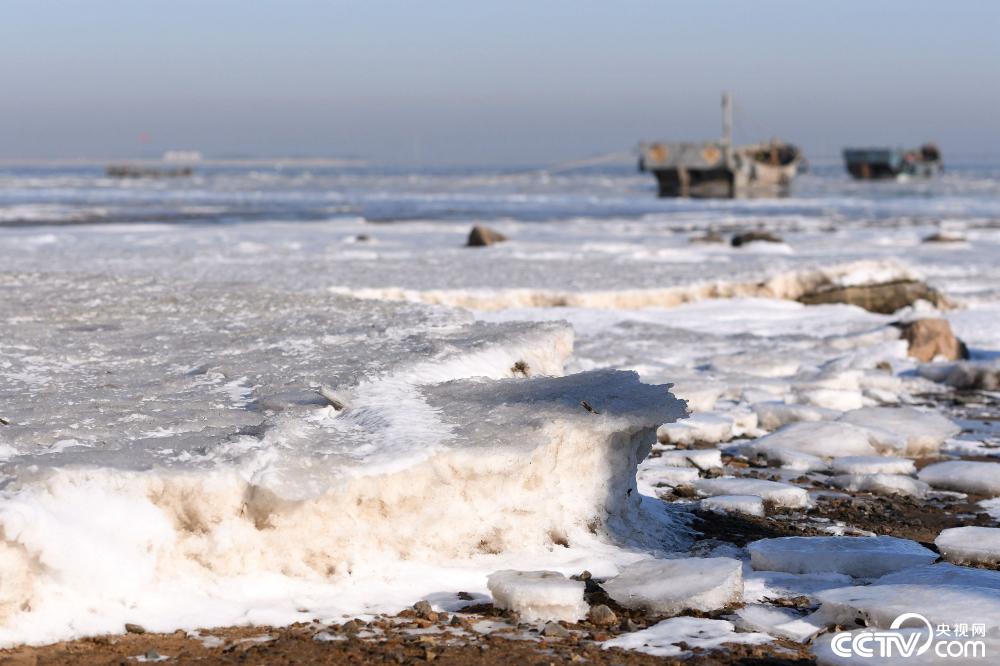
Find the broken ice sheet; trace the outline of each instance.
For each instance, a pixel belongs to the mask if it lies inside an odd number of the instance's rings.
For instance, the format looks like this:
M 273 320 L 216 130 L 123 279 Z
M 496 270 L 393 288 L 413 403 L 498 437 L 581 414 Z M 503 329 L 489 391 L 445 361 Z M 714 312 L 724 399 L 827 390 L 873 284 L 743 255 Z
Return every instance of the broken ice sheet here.
M 651 627 L 637 632 L 627 633 L 602 643 L 604 649 L 617 647 L 646 653 L 655 656 L 665 657 L 682 655 L 686 652 L 679 644 L 683 643 L 689 648 L 699 648 L 707 650 L 720 647 L 728 643 L 739 643 L 755 645 L 769 642 L 773 639 L 765 633 L 738 633 L 730 621 L 690 617 L 678 617 L 664 620 Z

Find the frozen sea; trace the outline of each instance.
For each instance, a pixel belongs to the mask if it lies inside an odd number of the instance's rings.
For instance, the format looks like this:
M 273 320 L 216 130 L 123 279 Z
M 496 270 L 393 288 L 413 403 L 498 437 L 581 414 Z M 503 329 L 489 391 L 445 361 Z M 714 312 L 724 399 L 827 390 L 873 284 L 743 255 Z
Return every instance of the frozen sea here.
M 869 407 L 927 406 L 927 396 L 945 389 L 924 377 L 891 323 L 921 316 L 945 316 L 979 364 L 1000 358 L 1000 166 L 955 166 L 933 182 L 856 183 L 837 166 L 818 166 L 798 179 L 790 198 L 725 201 L 658 200 L 651 176 L 621 166 L 557 172 L 536 169 L 200 168 L 192 178 L 110 179 L 96 166 L 0 166 L 0 494 L 0 643 L 41 642 L 111 631 L 133 622 L 155 630 L 295 620 L 397 610 L 425 596 L 448 608 L 458 591 L 486 594 L 486 574 L 503 568 L 542 569 L 610 576 L 637 559 L 682 551 L 689 536 L 684 519 L 654 498 L 665 482 L 663 467 L 644 462 L 662 424 L 681 420 L 669 436 L 733 447 L 794 420 L 831 420 Z M 940 311 L 924 301 L 889 316 L 846 305 L 800 305 L 794 291 L 820 273 L 848 285 L 910 276 L 928 281 L 958 307 Z M 979 423 L 937 446 L 989 457 L 1000 445 L 996 431 Z M 729 234 L 764 228 L 785 242 L 744 245 L 690 242 L 710 230 Z M 472 224 L 487 224 L 511 240 L 485 249 L 463 247 Z M 956 243 L 923 242 L 937 231 L 963 238 Z M 824 464 L 814 449 L 795 464 Z M 881 432 L 872 445 L 898 441 Z

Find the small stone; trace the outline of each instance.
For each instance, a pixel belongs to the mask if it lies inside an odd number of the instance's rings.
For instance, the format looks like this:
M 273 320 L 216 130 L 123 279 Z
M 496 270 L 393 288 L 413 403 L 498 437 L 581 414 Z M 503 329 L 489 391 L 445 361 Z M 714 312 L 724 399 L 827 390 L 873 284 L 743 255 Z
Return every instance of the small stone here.
M 124 624 L 125 632 L 135 634 L 145 634 L 146 632 L 145 628 L 139 624 L 129 623 Z
M 569 636 L 570 632 L 560 624 L 556 622 L 547 622 L 542 631 L 543 636 L 551 638 L 564 638 Z
M 358 633 L 361 629 L 360 623 L 356 620 L 352 619 L 340 626 L 340 630 L 347 634 L 354 634 Z
M 627 632 L 634 632 L 638 631 L 642 628 L 630 618 L 626 618 L 621 622 L 620 627 L 621 630 Z
M 502 234 L 488 227 L 480 225 L 475 225 L 470 232 L 466 245 L 468 247 L 482 247 L 505 241 L 508 239 Z
M 612 626 L 618 623 L 618 616 L 606 604 L 599 604 L 590 608 L 588 618 L 591 623 L 597 626 L 607 627 Z

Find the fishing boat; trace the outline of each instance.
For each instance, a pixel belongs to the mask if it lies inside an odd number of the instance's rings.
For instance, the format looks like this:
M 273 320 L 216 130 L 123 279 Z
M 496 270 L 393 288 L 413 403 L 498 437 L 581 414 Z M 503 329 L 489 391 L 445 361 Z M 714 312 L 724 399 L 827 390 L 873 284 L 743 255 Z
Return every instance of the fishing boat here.
M 843 154 L 847 170 L 855 179 L 866 180 L 881 180 L 917 178 L 930 178 L 942 172 L 943 168 L 940 151 L 934 143 L 926 143 L 918 149 L 909 150 L 879 147 L 853 148 L 844 149 Z
M 802 161 L 801 154 L 796 146 L 776 139 L 763 143 L 734 147 L 732 141 L 732 97 L 728 94 L 723 94 L 723 135 L 721 139 L 698 142 L 660 141 L 640 144 L 639 169 L 652 173 L 657 178 L 659 197 L 731 198 L 749 196 L 779 196 L 787 193 Z

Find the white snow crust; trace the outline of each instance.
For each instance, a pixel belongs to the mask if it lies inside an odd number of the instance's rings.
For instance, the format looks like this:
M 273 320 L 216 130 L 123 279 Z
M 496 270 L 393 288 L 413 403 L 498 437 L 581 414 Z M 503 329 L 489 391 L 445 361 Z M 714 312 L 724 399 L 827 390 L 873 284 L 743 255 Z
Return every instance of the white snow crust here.
M 728 621 L 689 617 L 677 617 L 664 620 L 644 630 L 625 634 L 604 642 L 601 646 L 606 649 L 615 647 L 642 652 L 656 656 L 664 657 L 679 656 L 686 653 L 678 644 L 683 643 L 690 648 L 713 649 L 729 643 L 758 644 L 769 643 L 772 639 L 768 634 L 743 632 L 737 633 L 733 624 Z
M 919 479 L 929 484 L 933 487 L 942 489 L 994 497 L 1000 496 L 1000 463 L 956 460 L 932 464 L 925 467 L 918 473 Z
M 1000 561 L 1000 528 L 996 528 L 976 526 L 964 526 L 943 530 L 935 540 L 935 544 L 941 553 L 943 558 L 953 563 L 966 564 L 997 565 Z

